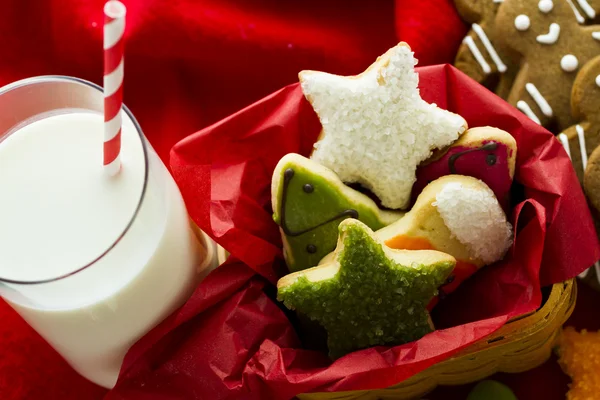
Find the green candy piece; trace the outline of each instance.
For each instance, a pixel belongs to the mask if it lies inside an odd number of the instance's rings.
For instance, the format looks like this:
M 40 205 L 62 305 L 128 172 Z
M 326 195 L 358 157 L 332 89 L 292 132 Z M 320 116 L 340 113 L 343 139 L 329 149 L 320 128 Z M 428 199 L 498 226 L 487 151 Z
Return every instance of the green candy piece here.
M 467 400 L 518 400 L 510 388 L 499 382 L 491 380 L 485 380 L 478 383 L 472 390 L 468 395 Z
M 307 270 L 294 273 L 281 278 L 278 283 L 278 298 L 289 309 L 295 309 L 321 324 L 328 332 L 329 357 L 335 359 L 353 351 L 379 345 L 397 345 L 417 340 L 433 330 L 426 306 L 453 270 L 456 262 L 453 257 L 441 252 L 430 250 L 392 250 L 375 238 L 372 230 L 358 220 L 346 219 L 339 224 L 339 241 L 332 261 Z
M 380 210 L 373 200 L 367 196 L 345 185 L 334 172 L 307 158 L 291 153 L 282 158 L 275 169 L 272 180 L 272 204 L 274 212 L 273 219 L 281 227 L 285 260 L 291 272 L 303 270 L 317 265 L 323 257 L 335 249 L 337 238 L 337 229 L 340 222 L 347 218 L 357 218 L 375 231 L 397 221 L 404 213 Z

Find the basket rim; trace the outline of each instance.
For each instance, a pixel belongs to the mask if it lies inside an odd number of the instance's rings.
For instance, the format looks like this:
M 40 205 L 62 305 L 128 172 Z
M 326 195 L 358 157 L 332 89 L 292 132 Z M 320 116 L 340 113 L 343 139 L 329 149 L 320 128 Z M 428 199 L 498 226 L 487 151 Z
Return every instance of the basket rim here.
M 361 399 L 365 396 L 381 391 L 402 390 L 416 397 L 425 395 L 440 385 L 457 385 L 470 383 L 487 377 L 499 372 L 521 372 L 538 366 L 549 358 L 559 336 L 560 330 L 574 309 L 577 295 L 576 278 L 553 284 L 551 292 L 543 306 L 536 310 L 513 318 L 495 332 L 476 342 L 449 358 L 426 369 L 395 385 L 371 391 L 367 390 L 336 392 L 315 392 L 298 395 L 298 399 Z M 534 341 L 525 349 L 536 355 L 533 359 L 526 351 L 506 350 L 520 342 L 525 346 L 525 338 L 544 339 Z M 505 355 L 529 357 L 513 365 L 508 365 L 506 361 L 498 361 Z M 447 372 L 451 365 L 458 363 L 462 360 L 473 365 L 472 369 L 455 369 L 451 373 Z M 498 347 L 505 347 L 505 354 L 500 351 L 492 356 L 490 353 L 499 350 Z M 477 364 L 477 354 L 482 356 L 484 363 Z M 401 395 L 393 398 L 406 398 Z

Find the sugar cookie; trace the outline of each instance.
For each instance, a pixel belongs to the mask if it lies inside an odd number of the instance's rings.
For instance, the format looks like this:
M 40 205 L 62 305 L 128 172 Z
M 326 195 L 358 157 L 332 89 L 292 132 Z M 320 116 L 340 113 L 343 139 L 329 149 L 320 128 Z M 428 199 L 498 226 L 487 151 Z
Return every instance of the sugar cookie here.
M 468 130 L 451 146 L 423 164 L 417 170 L 417 181 L 413 189 L 413 200 L 419 195 L 426 185 L 442 176 L 454 174 L 474 177 L 481 180 L 490 187 L 504 208 L 508 207 L 511 187 L 515 170 L 517 147 L 515 139 L 508 132 L 492 127 L 476 127 Z
M 454 272 L 455 280 L 445 291 L 450 292 L 461 282 L 480 268 L 502 259 L 512 244 L 513 236 L 512 227 L 494 194 L 488 186 L 475 178 L 457 175 L 448 175 L 440 178 L 431 183 L 422 191 L 412 209 L 398 221 L 376 232 L 376 236 L 391 248 L 416 250 L 427 249 L 442 251 L 456 258 L 457 264 Z
M 337 241 L 339 223 L 346 218 L 357 218 L 373 229 L 379 229 L 399 219 L 404 213 L 380 210 L 369 197 L 345 185 L 334 172 L 309 159 L 297 154 L 288 154 L 281 159 L 274 172 L 272 180 L 272 205 L 274 213 L 274 219 L 280 227 L 284 246 L 284 254 L 288 267 L 292 272 L 315 266 L 326 255 L 335 249 Z
M 425 102 L 420 96 L 418 88 L 418 76 L 414 69 L 415 60 L 409 46 L 401 42 L 382 56 L 364 72 L 358 76 L 344 77 L 321 72 L 303 71 L 299 74 L 302 90 L 320 118 L 323 128 L 320 138 L 315 145 L 311 158 L 337 173 L 342 181 L 349 183 L 359 183 L 377 195 L 385 207 L 393 209 L 404 209 L 409 206 L 412 187 L 416 179 L 416 167 L 431 155 L 433 150 L 446 147 L 456 140 L 467 128 L 466 121 L 460 116 Z
M 277 285 L 279 299 L 290 309 L 294 309 L 318 322 L 327 330 L 329 354 L 334 359 L 357 350 L 379 345 L 396 345 L 417 340 L 434 329 L 426 307 L 437 292 L 437 288 L 443 284 L 452 271 L 455 261 L 453 257 L 443 253 L 429 250 L 415 251 L 392 250 L 375 238 L 373 231 L 357 219 L 346 219 L 340 223 L 338 244 L 332 262 L 288 275 L 280 279 Z

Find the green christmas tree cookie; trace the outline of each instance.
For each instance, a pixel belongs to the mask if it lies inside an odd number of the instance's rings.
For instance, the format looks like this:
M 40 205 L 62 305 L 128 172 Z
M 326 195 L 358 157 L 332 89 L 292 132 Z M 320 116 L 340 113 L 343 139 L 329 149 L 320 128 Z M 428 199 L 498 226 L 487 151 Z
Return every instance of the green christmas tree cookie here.
M 275 221 L 281 228 L 286 263 L 292 272 L 306 269 L 317 265 L 321 259 L 335 249 L 339 222 L 347 218 L 358 219 L 374 230 L 382 228 L 398 220 L 404 213 L 380 210 L 373 200 L 367 196 L 345 185 L 333 171 L 303 156 L 291 153 L 283 157 L 278 164 L 272 177 L 272 203 Z
M 333 261 L 307 270 L 294 273 L 281 278 L 278 283 L 278 298 L 290 309 L 294 309 L 321 324 L 327 331 L 330 357 L 335 359 L 353 351 L 379 345 L 396 345 L 417 340 L 434 329 L 426 308 L 429 302 L 437 293 L 437 288 L 443 285 L 455 266 L 456 261 L 452 256 L 434 250 L 392 250 L 375 238 L 373 231 L 360 221 L 353 219 L 346 219 L 340 223 L 338 243 Z

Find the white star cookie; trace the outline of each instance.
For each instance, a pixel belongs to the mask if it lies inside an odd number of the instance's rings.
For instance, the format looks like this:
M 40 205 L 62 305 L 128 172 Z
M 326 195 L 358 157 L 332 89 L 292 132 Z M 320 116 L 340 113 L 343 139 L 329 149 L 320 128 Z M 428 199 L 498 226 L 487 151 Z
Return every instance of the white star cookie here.
M 432 150 L 451 145 L 467 128 L 467 123 L 461 116 L 441 109 L 424 101 L 420 96 L 418 88 L 418 76 L 414 69 L 416 61 L 410 48 L 406 43 L 401 43 L 389 50 L 364 72 L 356 76 L 344 77 L 316 71 L 301 71 L 299 76 L 303 92 L 320 118 L 323 128 L 311 158 L 336 172 L 345 183 L 359 183 L 377 195 L 384 206 L 394 209 L 403 209 L 409 206 L 411 190 L 416 178 L 415 172 L 418 165 L 432 154 Z

